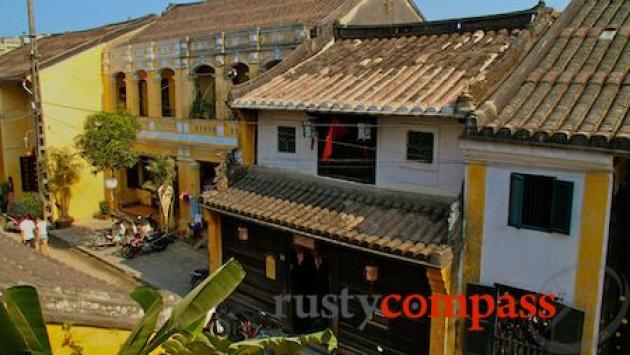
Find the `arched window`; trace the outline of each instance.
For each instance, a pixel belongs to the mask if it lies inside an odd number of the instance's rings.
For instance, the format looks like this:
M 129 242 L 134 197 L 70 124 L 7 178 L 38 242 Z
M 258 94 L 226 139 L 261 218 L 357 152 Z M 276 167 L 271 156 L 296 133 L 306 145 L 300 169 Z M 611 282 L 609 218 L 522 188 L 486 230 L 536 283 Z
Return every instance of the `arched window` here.
M 145 71 L 140 71 L 137 73 L 138 83 L 138 88 L 139 110 L 139 115 L 144 117 L 148 116 L 148 95 L 147 74 Z
M 192 118 L 213 118 L 215 115 L 215 71 L 211 66 L 205 65 L 200 65 L 195 71 L 195 87 L 196 93 L 191 112 Z
M 117 110 L 126 110 L 126 78 L 124 73 L 121 72 L 115 75 L 115 86 L 116 100 L 115 105 Z
M 265 63 L 264 62 L 263 69 L 265 71 L 267 71 L 271 69 L 280 63 L 282 61 L 279 59 L 274 59 L 276 60 L 271 60 Z
M 232 67 L 236 72 L 231 81 L 235 84 L 240 84 L 245 82 L 249 80 L 249 67 L 245 64 L 240 62 L 235 64 Z
M 171 117 L 175 115 L 175 100 L 174 71 L 170 69 L 165 69 L 160 72 L 161 78 L 161 97 L 162 117 Z

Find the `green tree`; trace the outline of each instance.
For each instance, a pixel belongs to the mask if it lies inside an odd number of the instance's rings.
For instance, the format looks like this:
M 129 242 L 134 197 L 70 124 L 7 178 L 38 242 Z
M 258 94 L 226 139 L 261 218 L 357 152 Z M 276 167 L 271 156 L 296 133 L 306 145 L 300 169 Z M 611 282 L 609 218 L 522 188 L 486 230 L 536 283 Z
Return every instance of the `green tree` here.
M 106 112 L 102 112 L 89 115 L 85 123 L 83 133 L 79 135 L 75 138 L 75 144 L 80 154 L 93 168 L 94 172 L 110 172 L 113 174 L 116 169 L 132 167 L 138 161 L 138 155 L 132 146 L 141 127 L 136 118 L 136 117 L 123 112 L 114 113 Z
M 163 299 L 158 292 L 147 286 L 142 286 L 133 291 L 131 296 L 144 309 L 144 315 L 120 350 L 118 355 L 144 355 L 162 347 L 168 354 L 177 355 L 211 354 L 218 355 L 262 355 L 271 352 L 275 354 L 292 354 L 311 344 L 327 344 L 330 351 L 337 347 L 337 340 L 330 330 L 322 332 L 290 338 L 280 337 L 247 340 L 233 343 L 226 339 L 205 334 L 202 332 L 208 311 L 215 308 L 235 290 L 245 277 L 245 273 L 240 264 L 232 259 L 211 275 L 187 295 L 172 311 L 168 320 L 156 331 L 159 315 L 164 307 Z M 52 354 L 51 348 L 36 290 L 31 286 L 17 286 L 7 289 L 3 294 L 5 302 L 0 304 L 0 354 Z
M 160 208 L 161 224 L 164 230 L 168 230 L 171 224 L 172 216 L 173 212 L 172 207 L 174 197 L 174 191 L 173 184 L 176 178 L 176 163 L 174 159 L 166 155 L 162 155 L 154 159 L 151 159 L 146 167 L 150 177 L 150 180 L 144 183 L 143 187 L 153 191 L 157 193 L 160 203 Z
M 80 173 L 83 165 L 77 154 L 72 152 L 67 148 L 56 148 L 49 151 L 46 158 L 46 164 L 49 174 L 49 179 L 50 189 L 53 193 L 60 209 L 61 219 L 72 219 L 69 215 L 69 208 L 71 196 L 71 187 L 79 181 L 80 177 Z

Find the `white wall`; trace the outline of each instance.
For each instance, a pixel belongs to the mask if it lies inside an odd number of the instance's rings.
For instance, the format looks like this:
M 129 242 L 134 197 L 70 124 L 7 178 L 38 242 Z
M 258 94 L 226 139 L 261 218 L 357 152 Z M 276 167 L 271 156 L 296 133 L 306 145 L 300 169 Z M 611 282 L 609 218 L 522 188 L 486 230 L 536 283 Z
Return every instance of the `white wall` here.
M 464 127 L 452 119 L 441 118 L 431 119 L 404 119 L 387 117 L 379 120 L 377 147 L 377 164 L 376 185 L 382 187 L 398 190 L 449 196 L 456 196 L 460 193 L 465 169 L 461 152 L 458 141 Z M 433 163 L 429 164 L 406 160 L 407 138 L 408 131 L 420 131 L 434 134 L 434 152 Z
M 315 142 L 311 150 L 311 138 L 305 138 L 303 132 L 302 122 L 307 119 L 306 114 L 299 112 L 259 111 L 258 123 L 257 146 L 257 164 L 262 166 L 285 169 L 311 175 L 317 175 L 317 142 Z M 291 126 L 296 127 L 296 153 L 282 153 L 278 151 L 278 142 L 277 135 L 279 126 Z
M 377 130 L 377 159 L 376 186 L 397 190 L 447 196 L 456 196 L 460 193 L 464 172 L 463 158 L 459 147 L 458 138 L 463 128 L 453 119 L 444 118 L 420 119 L 403 119 L 396 117 L 381 118 Z M 258 119 L 257 158 L 258 165 L 289 170 L 312 175 L 317 175 L 317 141 L 312 145 L 311 138 L 304 138 L 302 122 L 308 118 L 303 112 L 260 111 Z M 434 159 L 432 165 L 406 160 L 407 132 L 411 130 L 430 132 L 434 133 Z M 277 134 L 278 126 L 296 126 L 296 153 L 279 153 L 277 145 Z
M 564 172 L 520 166 L 489 165 L 487 169 L 485 209 L 484 218 L 481 272 L 481 283 L 490 285 L 500 283 L 542 293 L 552 293 L 563 298 L 563 302 L 570 304 L 573 303 L 580 237 L 580 222 L 582 207 L 584 180 L 584 174 L 579 172 Z M 508 226 L 510 176 L 512 172 L 538 175 L 553 176 L 560 180 L 571 181 L 574 185 L 570 235 L 542 232 Z

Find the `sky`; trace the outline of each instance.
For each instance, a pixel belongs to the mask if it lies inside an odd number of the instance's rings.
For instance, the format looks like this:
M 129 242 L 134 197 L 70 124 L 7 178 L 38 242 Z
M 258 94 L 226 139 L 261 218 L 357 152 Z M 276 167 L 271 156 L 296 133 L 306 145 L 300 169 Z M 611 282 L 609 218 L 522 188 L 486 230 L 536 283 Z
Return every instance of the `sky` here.
M 171 3 L 183 3 L 192 1 L 156 0 L 33 0 L 36 12 L 37 33 L 58 33 L 66 31 L 86 29 L 145 15 L 151 13 L 159 14 Z M 526 9 L 536 5 L 538 0 L 416 0 L 416 4 L 428 20 L 475 16 Z M 14 36 L 26 33 L 28 28 L 27 19 L 26 0 L 0 0 L 0 36 Z M 563 9 L 570 0 L 546 0 L 547 5 L 559 10 Z

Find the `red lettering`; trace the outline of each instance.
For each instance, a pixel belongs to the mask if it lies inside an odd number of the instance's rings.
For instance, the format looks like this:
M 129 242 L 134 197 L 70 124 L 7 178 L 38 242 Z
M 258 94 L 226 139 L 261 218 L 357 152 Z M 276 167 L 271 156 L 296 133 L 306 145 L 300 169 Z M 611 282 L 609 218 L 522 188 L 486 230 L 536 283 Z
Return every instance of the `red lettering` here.
M 471 307 L 471 327 L 468 329 L 471 331 L 483 331 L 483 329 L 480 325 L 480 321 L 482 318 L 486 318 L 490 316 L 494 313 L 495 309 L 495 302 L 494 298 L 490 295 L 470 295 Z M 486 304 L 486 311 L 482 313 L 481 310 L 481 301 L 484 301 Z
M 515 299 L 511 294 L 506 293 L 498 297 L 497 313 L 497 317 L 501 319 L 509 318 L 514 319 L 518 317 L 517 308 L 517 303 Z
M 463 318 L 467 317 L 466 306 L 466 298 L 462 295 L 434 295 L 430 296 L 431 304 L 431 310 L 430 317 L 433 318 L 443 317 L 448 318 Z M 459 311 L 456 315 L 454 310 L 455 302 L 457 302 Z M 442 309 L 441 304 L 445 305 Z M 443 309 L 443 312 L 440 311 Z
M 392 300 L 396 301 L 398 304 L 402 300 L 402 296 L 398 294 L 391 294 L 384 297 L 381 302 L 381 312 L 384 316 L 388 318 L 393 319 L 400 317 L 401 313 L 400 311 L 396 312 L 394 312 L 391 310 L 389 302 Z
M 414 319 L 420 318 L 426 315 L 428 307 L 426 298 L 421 295 L 416 294 L 412 295 L 406 297 L 403 303 L 403 312 L 406 317 Z M 418 311 L 414 312 L 411 308 L 412 303 L 415 299 L 420 306 Z
M 557 309 L 555 305 L 556 296 L 551 294 L 552 295 L 544 295 L 540 297 L 539 302 L 540 309 L 538 314 L 539 318 L 544 320 L 553 318 L 557 313 Z
M 536 296 L 532 294 L 527 294 L 522 296 L 520 300 L 520 309 L 519 314 L 521 318 L 529 318 L 535 316 L 537 313 Z

